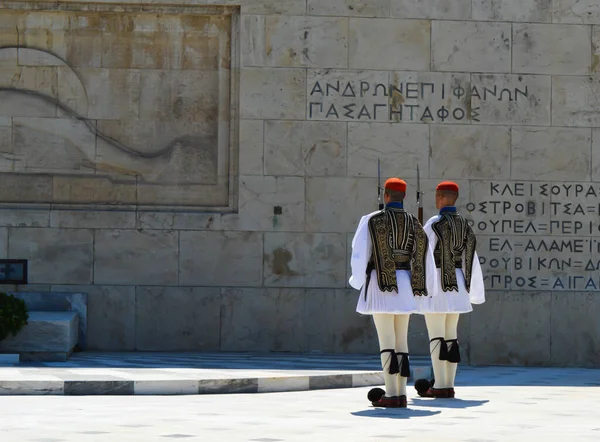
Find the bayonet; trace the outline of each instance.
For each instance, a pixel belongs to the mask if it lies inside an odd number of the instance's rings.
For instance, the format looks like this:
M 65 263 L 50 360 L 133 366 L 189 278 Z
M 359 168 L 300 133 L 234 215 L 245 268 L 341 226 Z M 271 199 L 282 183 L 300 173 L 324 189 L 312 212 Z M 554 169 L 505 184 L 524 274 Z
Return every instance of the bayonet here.
M 423 216 L 422 197 L 421 199 L 422 194 L 420 184 L 420 176 L 419 167 L 417 163 L 417 197 L 418 215 L 418 219 L 422 226 L 423 224 Z
M 382 199 L 382 195 L 381 176 L 381 171 L 380 160 L 378 157 L 378 179 L 377 177 L 378 196 L 379 210 L 383 210 L 384 206 Z

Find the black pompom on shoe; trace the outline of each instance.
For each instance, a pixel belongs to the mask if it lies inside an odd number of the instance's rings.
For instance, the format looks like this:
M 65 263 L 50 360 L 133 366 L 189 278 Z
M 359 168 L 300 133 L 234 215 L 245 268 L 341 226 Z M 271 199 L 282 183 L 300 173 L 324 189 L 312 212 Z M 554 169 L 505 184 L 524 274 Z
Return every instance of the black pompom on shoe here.
M 419 395 L 426 393 L 432 385 L 432 384 L 429 380 L 425 379 L 418 379 L 415 383 L 414 387 Z
M 384 390 L 380 388 L 374 388 L 369 391 L 367 396 L 369 401 L 372 402 L 376 402 L 380 400 L 385 394 Z

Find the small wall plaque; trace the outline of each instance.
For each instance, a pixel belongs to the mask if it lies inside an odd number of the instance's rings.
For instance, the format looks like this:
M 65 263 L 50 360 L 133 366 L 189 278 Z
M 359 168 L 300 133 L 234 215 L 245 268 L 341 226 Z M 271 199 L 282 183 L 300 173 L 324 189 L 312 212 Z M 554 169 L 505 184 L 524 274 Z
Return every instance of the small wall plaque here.
M 27 270 L 28 260 L 0 259 L 0 284 L 16 284 L 18 285 L 27 284 L 28 274 Z

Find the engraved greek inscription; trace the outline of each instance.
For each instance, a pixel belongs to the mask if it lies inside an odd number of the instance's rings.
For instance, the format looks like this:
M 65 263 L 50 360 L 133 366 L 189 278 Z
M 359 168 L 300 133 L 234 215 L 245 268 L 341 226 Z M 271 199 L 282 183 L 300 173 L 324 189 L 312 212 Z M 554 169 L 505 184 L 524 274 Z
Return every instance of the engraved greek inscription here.
M 552 220 L 550 223 L 550 233 L 571 234 L 578 234 L 583 228 L 583 223 L 580 221 L 572 221 L 568 220 L 564 221 Z
M 313 114 L 313 106 L 318 106 L 319 110 L 318 112 L 321 113 L 323 110 L 323 103 L 321 102 L 312 102 L 310 103 L 309 104 L 309 117 L 312 118 Z
M 453 95 L 458 98 L 462 98 L 465 94 L 466 93 L 464 88 L 459 84 L 460 85 L 456 85 L 453 89 Z
M 337 113 L 337 109 L 336 109 L 334 104 L 332 104 L 329 109 L 326 115 L 326 119 L 327 118 L 331 115 L 335 115 L 337 119 L 338 117 L 339 119 L 339 114 Z
M 407 83 L 406 86 L 406 97 L 410 99 L 418 99 L 419 97 L 419 84 L 417 83 Z
M 376 84 L 373 97 L 374 96 L 378 96 L 378 95 L 380 88 L 383 90 L 383 96 L 388 96 L 386 85 L 380 83 Z
M 424 111 L 422 116 L 421 117 L 421 121 L 428 119 L 433 120 L 433 115 L 432 115 L 430 110 L 429 107 L 426 107 Z
M 524 183 L 520 182 L 502 184 L 491 182 L 490 185 L 490 196 L 497 195 L 501 195 L 503 196 L 507 195 L 514 196 L 524 196 Z
M 399 84 L 401 85 L 398 87 L 395 85 L 389 85 L 389 96 L 391 97 L 395 93 L 399 94 L 401 97 L 403 94 L 403 84 Z
M 488 98 L 488 94 L 491 96 L 496 97 L 497 91 L 497 87 L 495 84 L 493 90 L 489 89 L 486 87 L 482 88 L 484 89 L 484 96 L 483 100 L 487 100 Z
M 460 108 L 457 108 L 453 110 L 453 115 L 454 119 L 458 120 L 458 121 L 462 120 L 465 116 L 465 114 L 464 110 Z
M 362 81 L 361 80 L 360 86 L 361 84 L 360 91 L 361 91 L 360 94 L 361 97 L 364 97 L 369 90 L 370 88 L 370 83 Z
M 420 106 L 418 105 L 406 105 L 404 106 L 410 108 L 410 120 L 408 121 L 414 121 L 414 108 L 418 108 Z
M 402 106 L 398 107 L 400 108 L 396 108 L 393 106 L 389 106 L 389 120 L 392 121 L 402 121 Z
M 555 240 L 547 241 L 543 239 L 536 241 L 530 238 L 525 247 L 525 251 L 538 251 L 549 252 L 553 251 L 560 252 L 583 253 L 584 249 L 584 239 L 566 240 Z
M 347 118 L 354 119 L 353 114 L 355 105 L 353 102 L 352 104 L 346 105 L 343 106 L 343 107 L 346 111 L 347 112 L 343 115 Z M 352 109 L 349 108 L 351 107 Z
M 435 91 L 435 87 L 434 83 L 421 83 L 421 98 L 424 99 L 425 97 L 425 88 L 428 87 L 430 88 L 430 94 L 433 95 L 434 95 Z
M 449 76 L 447 82 L 421 82 L 416 80 L 388 82 L 369 81 L 359 78 L 355 80 L 327 79 L 329 75 L 326 70 L 322 78 L 315 79 L 309 84 L 308 119 L 327 119 L 347 121 L 351 120 L 401 122 L 420 122 L 426 124 L 469 121 L 480 122 L 482 111 L 478 103 L 469 102 L 473 99 L 479 100 L 485 106 L 486 116 L 494 102 L 510 102 L 519 100 L 527 105 L 523 98 L 529 97 L 529 91 L 526 85 L 521 85 L 517 88 L 509 85 L 473 85 L 467 80 Z M 348 117 L 341 107 L 353 104 L 355 109 Z M 387 115 L 383 113 L 381 107 L 388 107 Z M 322 107 L 312 103 L 322 103 Z
M 331 96 L 330 92 L 333 91 L 339 93 L 340 87 L 340 83 L 338 80 L 335 84 L 335 87 L 333 84 L 327 83 L 326 84 L 326 96 Z
M 342 94 L 343 97 L 356 97 L 356 95 L 353 88 L 351 83 L 348 83 Z
M 320 84 L 318 80 L 314 85 L 312 89 L 310 94 L 311 96 L 317 93 L 319 93 L 322 95 L 324 94 Z
M 438 110 L 437 115 L 440 119 L 442 122 L 448 117 L 449 113 L 449 111 L 444 107 L 446 106 L 443 106 Z
M 506 240 L 502 240 L 501 238 L 490 238 L 489 241 L 489 247 L 491 251 L 502 251 L 507 250 L 512 251 L 513 249 L 509 241 L 505 239 Z
M 513 182 L 491 181 L 483 187 L 476 184 L 476 190 L 485 189 L 484 195 L 478 192 L 479 198 L 469 201 L 465 207 L 475 232 L 482 235 L 478 239 L 478 250 L 480 262 L 487 277 L 485 287 L 510 290 L 572 290 L 591 291 L 600 289 L 600 281 L 597 274 L 600 270 L 600 238 L 600 223 L 596 218 L 600 210 L 600 205 L 597 200 L 598 190 L 595 184 L 575 183 Z M 537 279 L 529 279 L 532 273 L 536 275 Z
M 365 116 L 367 120 L 371 120 L 371 116 L 366 106 L 367 105 L 363 105 L 358 114 L 357 119 L 360 120 L 362 116 Z
M 529 94 L 528 93 L 528 88 L 529 87 L 525 86 L 525 91 L 520 90 L 519 88 L 515 88 L 515 101 L 518 101 L 519 94 L 523 96 L 524 98 L 528 98 Z
M 505 92 L 508 96 L 508 101 L 513 101 L 512 95 L 510 90 L 509 90 L 505 88 L 500 92 L 499 101 L 502 101 L 505 94 Z
M 373 112 L 373 116 L 374 120 L 377 120 L 377 108 L 380 107 L 386 108 L 387 106 L 383 104 L 375 104 L 374 107 Z

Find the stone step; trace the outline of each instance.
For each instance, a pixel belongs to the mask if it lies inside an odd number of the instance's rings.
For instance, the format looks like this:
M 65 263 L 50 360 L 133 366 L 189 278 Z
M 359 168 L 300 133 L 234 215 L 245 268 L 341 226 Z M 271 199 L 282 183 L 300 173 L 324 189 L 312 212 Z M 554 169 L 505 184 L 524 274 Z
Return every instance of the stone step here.
M 379 355 L 271 353 L 126 352 L 76 352 L 67 362 L 25 362 L 16 367 L 0 368 L 0 395 L 166 395 L 199 394 L 257 393 L 360 387 L 385 387 Z M 410 391 L 414 393 L 414 382 L 421 378 L 431 379 L 431 359 L 427 356 L 411 357 L 411 377 L 408 382 Z
M 12 354 L 8 353 L 6 354 L 2 353 L 4 354 L 0 354 L 0 367 L 7 366 L 14 366 L 18 365 L 20 361 L 19 354 Z
M 0 396 L 9 395 L 174 395 L 263 393 L 370 387 L 384 388 L 383 371 L 345 372 L 321 372 L 286 370 L 271 372 L 252 370 L 241 373 L 216 373 L 211 369 L 209 373 L 180 368 L 173 372 L 163 368 L 151 368 L 137 369 L 108 367 L 91 370 L 84 368 L 61 368 L 57 363 L 51 372 L 43 369 L 31 370 L 24 375 L 19 372 L 19 368 L 9 369 L 0 369 Z M 408 382 L 409 391 L 414 395 L 414 381 L 422 377 L 430 379 L 432 375 L 430 366 L 417 365 L 411 368 L 412 375 Z
M 9 336 L 0 342 L 0 352 L 7 353 L 19 353 L 21 361 L 66 361 L 71 354 L 78 340 L 78 333 L 79 319 L 76 312 L 52 312 L 30 311 L 28 324 L 15 336 Z

